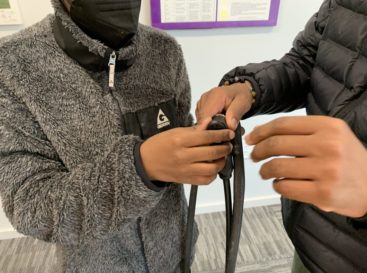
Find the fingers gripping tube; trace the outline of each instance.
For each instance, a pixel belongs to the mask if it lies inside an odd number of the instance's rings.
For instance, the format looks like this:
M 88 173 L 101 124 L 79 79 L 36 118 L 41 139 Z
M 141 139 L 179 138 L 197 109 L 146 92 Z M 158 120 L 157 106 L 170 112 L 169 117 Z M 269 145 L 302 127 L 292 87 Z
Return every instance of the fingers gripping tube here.
M 224 169 L 219 174 L 224 183 L 224 187 L 226 208 L 226 256 L 225 273 L 234 273 L 237 259 L 241 232 L 245 189 L 245 177 L 243 151 L 242 147 L 241 126 L 239 125 L 236 130 L 235 139 L 232 141 L 233 147 L 232 155 L 228 156 Z M 193 233 L 194 220 L 197 196 L 198 186 L 192 186 L 190 194 L 189 208 L 186 233 L 186 238 L 183 269 L 185 273 L 190 273 Z M 226 122 L 224 115 L 215 115 L 207 130 L 219 130 L 228 128 Z M 230 181 L 233 172 L 234 174 L 234 199 L 232 205 L 232 197 Z

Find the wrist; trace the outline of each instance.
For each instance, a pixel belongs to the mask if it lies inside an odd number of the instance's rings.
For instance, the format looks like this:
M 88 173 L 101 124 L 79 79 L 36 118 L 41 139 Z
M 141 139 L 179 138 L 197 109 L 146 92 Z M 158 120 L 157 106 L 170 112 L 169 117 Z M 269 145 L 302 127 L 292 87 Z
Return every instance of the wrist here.
M 236 94 L 246 94 L 247 98 L 246 101 L 249 102 L 248 108 L 250 109 L 252 106 L 256 101 L 256 92 L 253 87 L 250 81 L 241 79 L 241 78 L 236 77 L 234 82 L 225 81 L 223 85 L 226 86 L 230 86 L 235 88 L 236 90 Z
M 152 151 L 150 151 L 149 146 L 146 141 L 142 143 L 139 148 L 140 157 L 142 166 L 145 171 L 145 173 L 150 180 L 158 180 L 158 177 L 156 177 L 154 169 L 154 165 L 152 161 L 149 156 L 149 154 L 152 154 Z
M 248 91 L 250 94 L 252 99 L 251 101 L 251 105 L 253 105 L 256 101 L 256 92 L 253 87 L 251 83 L 252 82 L 246 81 L 243 83 L 248 87 Z
M 152 180 L 148 175 L 143 165 L 141 156 L 140 152 L 140 148 L 142 144 L 142 142 L 135 144 L 134 151 L 134 158 L 135 168 L 137 173 L 141 179 L 144 184 L 151 190 L 156 191 L 154 192 L 159 192 L 168 184 L 158 181 Z

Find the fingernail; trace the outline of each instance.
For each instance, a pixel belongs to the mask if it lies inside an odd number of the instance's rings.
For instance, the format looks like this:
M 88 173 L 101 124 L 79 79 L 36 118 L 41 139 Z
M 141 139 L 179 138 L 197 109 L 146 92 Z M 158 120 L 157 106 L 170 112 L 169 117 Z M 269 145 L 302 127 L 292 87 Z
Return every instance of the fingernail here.
M 235 133 L 232 131 L 230 131 L 229 134 L 230 139 L 234 139 L 235 137 Z
M 230 124 L 233 129 L 236 129 L 238 124 L 238 122 L 234 117 L 231 121 L 231 124 Z

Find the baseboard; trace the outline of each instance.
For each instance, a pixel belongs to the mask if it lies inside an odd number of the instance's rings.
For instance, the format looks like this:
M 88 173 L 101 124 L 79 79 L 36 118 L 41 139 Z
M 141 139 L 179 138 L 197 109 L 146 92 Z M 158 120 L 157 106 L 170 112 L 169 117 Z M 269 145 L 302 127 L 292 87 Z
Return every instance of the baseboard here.
M 18 238 L 23 237 L 25 236 L 17 232 L 13 229 L 8 229 L 10 230 L 0 230 L 0 240 L 4 240 Z
M 272 195 L 270 196 L 251 198 L 245 199 L 244 208 L 272 205 L 279 204 L 280 204 L 280 197 L 277 195 Z M 197 204 L 196 213 L 196 214 L 200 214 L 216 212 L 223 211 L 225 210 L 225 205 L 224 201 L 220 201 L 222 202 L 217 202 L 202 204 Z M 0 230 L 0 240 L 3 240 L 17 238 L 25 236 L 11 229 L 7 229 L 9 230 Z
M 263 206 L 274 205 L 280 204 L 280 196 L 278 195 L 271 195 L 269 196 L 250 198 L 245 199 L 244 206 L 246 208 Z M 223 200 L 224 201 L 209 203 L 201 204 L 197 204 L 196 209 L 196 214 L 200 214 L 216 212 L 224 211 L 225 209 L 225 201 Z

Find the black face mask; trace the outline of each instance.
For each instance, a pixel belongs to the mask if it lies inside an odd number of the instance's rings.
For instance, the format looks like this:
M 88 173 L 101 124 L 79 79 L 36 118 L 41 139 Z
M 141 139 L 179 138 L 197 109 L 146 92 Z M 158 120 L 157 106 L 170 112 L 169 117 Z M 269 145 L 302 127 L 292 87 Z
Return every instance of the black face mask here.
M 73 21 L 87 34 L 92 38 L 97 39 L 104 43 L 108 46 L 116 50 L 130 43 L 131 40 L 137 31 L 141 4 L 141 0 L 74 0 L 71 5 L 70 14 Z

